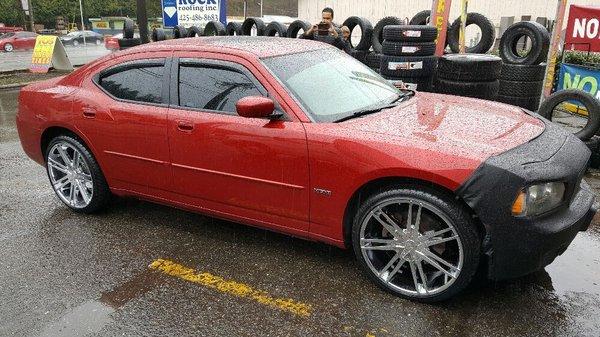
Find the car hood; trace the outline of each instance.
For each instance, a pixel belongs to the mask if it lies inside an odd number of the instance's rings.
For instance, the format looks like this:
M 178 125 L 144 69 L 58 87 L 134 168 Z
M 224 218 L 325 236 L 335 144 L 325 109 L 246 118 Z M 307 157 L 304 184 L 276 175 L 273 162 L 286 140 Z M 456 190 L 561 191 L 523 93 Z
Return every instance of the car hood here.
M 417 93 L 413 98 L 393 108 L 338 124 L 343 128 L 359 131 L 360 134 L 373 136 L 377 134 L 386 138 L 388 142 L 393 138 L 402 143 L 410 142 L 417 146 L 444 149 L 454 152 L 460 151 L 470 157 L 476 157 L 482 160 L 492 155 L 504 152 L 539 136 L 545 129 L 544 123 L 539 119 L 526 113 L 523 109 L 502 103 L 462 97 L 427 93 Z

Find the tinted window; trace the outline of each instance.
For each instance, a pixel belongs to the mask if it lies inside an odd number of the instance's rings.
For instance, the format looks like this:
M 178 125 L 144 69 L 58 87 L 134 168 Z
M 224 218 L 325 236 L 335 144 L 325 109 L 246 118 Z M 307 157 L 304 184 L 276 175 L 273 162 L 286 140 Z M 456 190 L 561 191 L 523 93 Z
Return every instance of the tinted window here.
M 181 106 L 201 109 L 222 111 L 233 114 L 236 112 L 235 104 L 241 98 L 249 96 L 261 96 L 261 93 L 247 76 L 239 72 L 228 69 L 211 67 L 187 65 L 181 65 L 179 75 L 179 102 Z
M 115 97 L 122 99 L 144 102 L 157 103 L 162 103 L 161 93 L 162 89 L 163 65 L 159 66 L 142 66 L 125 70 L 105 76 L 100 78 L 99 84 L 108 92 Z

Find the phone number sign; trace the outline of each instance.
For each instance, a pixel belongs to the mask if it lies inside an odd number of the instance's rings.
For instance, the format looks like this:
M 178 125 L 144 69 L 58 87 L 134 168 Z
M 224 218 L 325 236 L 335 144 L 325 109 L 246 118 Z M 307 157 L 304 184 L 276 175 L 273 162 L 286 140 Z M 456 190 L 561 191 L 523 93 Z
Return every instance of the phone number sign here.
M 203 27 L 210 21 L 219 21 L 226 25 L 226 9 L 227 7 L 226 0 L 162 0 L 163 27 L 173 27 L 179 25 L 186 27 L 196 26 Z

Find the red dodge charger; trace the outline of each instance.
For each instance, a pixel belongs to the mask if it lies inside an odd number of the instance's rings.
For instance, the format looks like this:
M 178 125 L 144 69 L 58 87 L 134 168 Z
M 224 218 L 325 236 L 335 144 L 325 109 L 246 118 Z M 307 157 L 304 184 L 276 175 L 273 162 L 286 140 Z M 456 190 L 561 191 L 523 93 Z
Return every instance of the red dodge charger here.
M 46 167 L 50 183 L 60 200 L 75 212 L 92 213 L 105 206 L 111 195 L 131 196 L 352 249 L 366 274 L 379 286 L 399 296 L 426 302 L 448 299 L 466 287 L 480 266 L 491 279 L 513 278 L 545 267 L 567 248 L 578 232 L 586 230 L 595 212 L 593 193 L 582 179 L 590 154 L 586 146 L 572 135 L 532 112 L 500 103 L 398 89 L 359 62 L 328 45 L 314 41 L 264 37 L 215 37 L 172 40 L 144 45 L 104 57 L 64 77 L 29 85 L 21 90 L 17 123 L 23 149 L 32 159 Z

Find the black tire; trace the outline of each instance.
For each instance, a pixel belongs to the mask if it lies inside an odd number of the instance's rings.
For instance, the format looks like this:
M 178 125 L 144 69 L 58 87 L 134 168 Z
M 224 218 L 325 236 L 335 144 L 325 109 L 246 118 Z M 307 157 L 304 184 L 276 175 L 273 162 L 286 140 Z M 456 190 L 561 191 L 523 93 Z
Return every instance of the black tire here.
M 310 22 L 302 20 L 295 20 L 288 26 L 287 37 L 292 38 L 297 38 L 300 30 L 304 32 L 308 31 L 312 26 Z
M 120 49 L 129 48 L 135 46 L 137 46 L 141 44 L 141 39 L 139 38 L 131 38 L 129 39 L 118 39 L 118 44 L 120 48 Z
M 541 96 L 541 93 L 543 85 L 543 81 L 533 82 L 516 81 L 500 80 L 499 94 L 506 96 L 523 97 Z
M 213 20 L 214 21 L 209 21 L 204 28 L 204 36 L 222 36 L 226 35 L 226 28 L 224 24 L 219 21 Z
M 152 36 L 151 37 L 154 42 L 167 40 L 166 39 L 166 35 L 163 29 L 161 28 L 154 28 L 152 32 Z
M 380 73 L 385 76 L 400 78 L 405 77 L 409 78 L 430 77 L 434 73 L 437 66 L 437 57 L 433 56 L 400 56 L 382 55 L 381 62 Z
M 435 54 L 436 45 L 435 42 L 399 42 L 384 40 L 382 44 L 382 53 L 385 55 L 408 56 L 430 56 Z
M 505 80 L 518 81 L 532 82 L 543 81 L 545 76 L 546 65 L 545 63 L 538 65 L 524 65 L 503 63 L 500 78 Z
M 540 106 L 538 113 L 551 121 L 554 109 L 561 103 L 572 100 L 578 101 L 584 105 L 588 113 L 587 123 L 583 129 L 575 133 L 575 136 L 582 140 L 586 140 L 589 139 L 598 133 L 600 126 L 600 102 L 596 100 L 593 96 L 586 92 L 574 89 L 558 91 L 548 97 Z
M 354 58 L 363 63 L 367 62 L 366 61 L 366 56 L 368 53 L 368 52 L 364 50 L 359 50 L 353 49 L 350 51 L 350 55 Z
M 424 10 L 419 12 L 410 20 L 409 25 L 428 25 L 430 21 L 431 14 L 431 10 Z
M 266 26 L 262 19 L 253 17 L 249 17 L 243 22 L 242 27 L 242 34 L 245 35 L 249 36 L 251 35 L 251 31 L 253 26 L 256 26 L 256 30 L 257 36 L 263 36 L 266 28 Z
M 6 43 L 3 48 L 5 52 L 13 52 L 14 50 L 14 46 L 10 43 Z
M 500 75 L 502 64 L 501 59 L 497 56 L 481 54 L 449 54 L 441 57 L 440 56 L 437 75 L 441 78 L 457 81 L 478 82 L 486 82 L 498 79 Z
M 598 153 L 600 149 L 600 137 L 596 136 L 594 136 L 587 140 L 585 140 L 583 141 L 593 154 L 594 153 Z
M 477 13 L 468 13 L 466 23 L 467 26 L 473 24 L 479 27 L 481 31 L 481 39 L 474 47 L 468 47 L 465 49 L 466 53 L 476 53 L 485 54 L 493 47 L 495 40 L 495 28 L 492 22 L 488 18 L 481 14 Z M 455 53 L 459 53 L 459 34 L 461 22 L 461 17 L 455 20 L 453 24 L 449 27 L 447 35 L 447 41 L 452 51 Z
M 521 107 L 528 110 L 535 112 L 538 110 L 539 106 L 540 99 L 540 95 L 537 96 L 523 97 L 506 96 L 499 93 L 497 97 L 496 96 L 496 101 L 512 105 Z
M 392 16 L 388 16 L 381 19 L 375 26 L 373 30 L 372 41 L 372 46 L 373 50 L 377 53 L 382 53 L 383 31 L 385 26 L 392 25 L 400 25 L 404 22 L 402 20 L 396 17 Z
M 349 42 L 352 48 L 358 50 L 363 50 L 365 51 L 370 49 L 372 42 L 373 31 L 373 27 L 371 23 L 368 19 L 361 17 L 353 16 L 348 18 L 343 22 L 343 26 L 347 26 L 349 29 L 351 34 L 350 35 Z M 352 42 L 352 32 L 357 25 L 361 28 L 361 38 L 359 43 L 355 45 Z
M 498 94 L 499 86 L 499 82 L 498 80 L 486 82 L 473 82 L 455 81 L 437 77 L 436 81 L 435 88 L 438 93 L 460 96 L 477 98 L 489 100 L 495 100 Z
M 128 39 L 133 38 L 134 36 L 135 24 L 133 20 L 129 18 L 126 18 L 124 22 L 123 31 L 123 38 Z
M 266 27 L 264 34 L 266 36 L 270 36 L 275 37 L 273 36 L 286 37 L 287 35 L 287 29 L 288 29 L 283 23 L 275 21 L 269 23 Z
M 475 274 L 479 265 L 481 250 L 481 240 L 472 217 L 466 208 L 459 203 L 449 193 L 442 193 L 432 188 L 423 186 L 407 185 L 392 186 L 369 197 L 364 201 L 354 217 L 352 228 L 352 244 L 355 255 L 362 269 L 373 282 L 383 289 L 401 297 L 421 302 L 431 303 L 445 300 L 451 298 L 466 288 Z M 437 294 L 407 295 L 394 288 L 390 284 L 395 278 L 391 278 L 388 282 L 382 280 L 377 272 L 372 270 L 365 258 L 361 246 L 361 229 L 368 218 L 376 208 L 380 207 L 384 202 L 398 199 L 409 199 L 417 203 L 424 204 L 428 207 L 433 207 L 449 221 L 454 229 L 454 233 L 459 237 L 462 244 L 463 260 L 462 269 L 451 285 L 446 289 Z M 428 209 L 424 209 L 425 215 L 434 213 L 427 213 Z M 402 271 L 395 275 L 403 275 Z M 446 247 L 443 249 L 450 249 L 450 245 Z
M 69 135 L 61 135 L 52 139 L 45 150 L 45 163 L 47 174 L 50 181 L 50 171 L 48 163 L 49 153 L 53 146 L 60 142 L 67 143 L 77 149 L 81 155 L 82 158 L 89 169 L 93 184 L 93 191 L 91 200 L 87 206 L 82 208 L 74 208 L 59 197 L 60 200 L 74 212 L 87 214 L 97 212 L 106 206 L 110 200 L 111 194 L 109 187 L 99 165 L 93 155 L 79 138 Z
M 242 23 L 236 22 L 228 22 L 226 28 L 226 35 L 232 36 L 236 35 L 239 36 L 239 35 L 243 35 L 242 28 Z
M 183 38 L 187 37 L 187 30 L 185 27 L 181 25 L 178 25 L 173 28 L 173 38 L 176 39 Z
M 369 67 L 379 69 L 381 65 L 382 59 L 382 54 L 373 52 L 371 53 L 366 54 L 365 58 L 365 62 Z
M 404 41 L 413 42 L 434 42 L 437 37 L 437 30 L 435 27 L 418 25 L 389 25 L 384 27 L 383 32 L 383 39 L 387 41 L 395 41 L 400 42 Z
M 203 29 L 196 26 L 192 26 L 187 29 L 187 37 L 199 37 L 204 36 L 204 31 Z
M 499 49 L 500 55 L 505 63 L 529 65 L 538 65 L 546 60 L 548 53 L 550 41 L 550 35 L 546 28 L 537 22 L 529 21 L 524 21 L 513 24 L 509 27 L 501 37 Z M 519 57 L 517 47 L 519 39 L 525 36 L 531 39 L 532 46 L 530 52 L 526 55 Z

